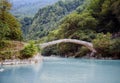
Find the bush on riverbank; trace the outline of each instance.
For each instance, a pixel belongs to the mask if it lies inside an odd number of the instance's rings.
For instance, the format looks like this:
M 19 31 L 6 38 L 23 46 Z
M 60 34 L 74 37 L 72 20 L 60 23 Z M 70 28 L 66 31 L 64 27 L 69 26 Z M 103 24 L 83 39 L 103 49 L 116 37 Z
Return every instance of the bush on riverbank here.
M 0 50 L 2 50 L 7 47 L 10 47 L 11 46 L 11 42 L 7 40 L 0 40 Z
M 96 57 L 100 57 L 98 58 L 103 57 L 107 57 L 120 58 L 120 38 L 112 39 L 110 38 L 112 37 L 110 33 L 105 34 L 101 33 L 97 34 L 96 40 L 95 38 L 93 41 L 94 46 L 97 51 Z
M 22 51 L 21 49 L 20 56 L 21 59 L 30 58 L 32 57 L 37 53 L 38 49 L 34 44 L 34 42 L 31 42 L 26 46 L 25 47 Z
M 97 35 L 96 39 L 93 40 L 93 44 L 95 48 L 97 51 L 98 55 L 101 55 L 103 57 L 108 56 L 109 52 L 109 50 L 111 43 L 111 38 L 110 40 L 111 34 L 109 33 L 106 34 L 100 33 L 98 34 Z
M 20 50 L 22 50 L 24 46 L 24 43 L 22 42 L 17 41 L 5 40 L 0 40 L 0 60 L 11 59 L 18 58 L 19 55 L 20 57 Z
M 19 54 L 20 55 L 19 51 L 15 51 L 8 50 L 4 51 L 0 51 L 0 60 L 10 59 L 14 59 L 18 58 Z
M 120 60 L 120 38 L 115 38 L 117 39 L 113 39 L 112 42 L 112 43 L 110 47 L 110 53 L 113 57 L 114 55 L 114 58 L 119 58 Z

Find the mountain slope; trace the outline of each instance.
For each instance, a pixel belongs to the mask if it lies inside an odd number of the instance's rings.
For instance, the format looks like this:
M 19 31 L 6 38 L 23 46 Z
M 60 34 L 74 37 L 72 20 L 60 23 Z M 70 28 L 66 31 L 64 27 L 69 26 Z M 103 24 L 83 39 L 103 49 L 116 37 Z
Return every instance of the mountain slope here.
M 62 22 L 59 25 L 57 29 L 50 32 L 47 36 L 40 40 L 39 39 L 40 43 L 42 41 L 46 42 L 55 40 L 60 39 L 75 39 L 87 41 L 92 42 L 94 47 L 97 51 L 97 52 L 94 56 L 96 57 L 94 58 L 99 58 L 103 57 L 105 58 L 112 57 L 112 59 L 120 59 L 120 26 L 120 4 L 120 0 L 88 0 L 91 1 L 88 5 L 84 4 L 83 7 L 81 7 L 77 8 L 77 11 L 72 13 L 72 14 L 66 16 Z M 60 55 L 70 57 L 72 56 L 77 57 L 82 57 L 86 55 L 89 55 L 89 50 L 84 47 L 79 46 L 75 44 L 69 43 L 62 43 L 54 46 L 48 47 L 43 50 L 41 54 L 48 55 Z M 87 2 L 88 4 L 88 1 Z
M 49 32 L 50 31 L 56 28 L 57 25 L 64 16 L 67 15 L 72 12 L 83 3 L 83 0 L 63 0 L 61 1 L 60 1 L 55 4 L 51 6 L 46 7 L 39 10 L 33 19 L 33 21 L 31 27 L 29 29 L 29 33 L 28 37 L 32 39 L 35 39 L 40 38 L 47 35 Z
M 23 16 L 32 16 L 32 17 L 36 14 L 39 9 L 40 8 L 44 7 L 48 5 L 54 4 L 56 2 L 60 0 L 9 0 L 12 4 L 13 6 L 11 12 L 15 15 L 20 16 L 18 15 Z

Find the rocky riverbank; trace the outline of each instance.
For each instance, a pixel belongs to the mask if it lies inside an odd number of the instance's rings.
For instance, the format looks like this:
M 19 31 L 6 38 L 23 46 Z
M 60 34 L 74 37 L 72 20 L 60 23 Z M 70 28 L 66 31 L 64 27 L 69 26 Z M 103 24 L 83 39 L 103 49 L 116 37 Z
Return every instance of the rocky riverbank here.
M 0 62 L 0 65 L 12 65 L 25 64 L 35 64 L 41 62 L 42 62 L 42 56 L 39 54 L 36 55 L 32 58 L 20 60 L 21 59 L 16 59 L 10 60 L 12 59 L 7 59 L 3 61 Z

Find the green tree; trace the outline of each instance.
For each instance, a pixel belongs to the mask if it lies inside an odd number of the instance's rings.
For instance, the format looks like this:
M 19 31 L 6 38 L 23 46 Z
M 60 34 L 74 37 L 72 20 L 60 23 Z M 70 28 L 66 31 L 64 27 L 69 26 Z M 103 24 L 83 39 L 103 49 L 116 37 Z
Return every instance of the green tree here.
M 98 33 L 96 38 L 93 40 L 93 44 L 95 48 L 97 51 L 98 55 L 100 55 L 104 57 L 107 56 L 109 56 L 109 52 L 111 44 L 111 34 L 109 33 L 105 34 L 101 33 Z
M 21 49 L 21 53 L 20 51 L 21 55 L 20 58 L 24 58 L 22 59 L 26 58 L 30 58 L 34 56 L 37 52 L 38 50 L 36 46 L 35 47 L 34 42 L 30 42 L 22 51 Z
M 88 13 L 79 14 L 75 13 L 71 13 L 73 14 L 68 15 L 63 21 L 61 25 L 58 27 L 60 28 L 58 34 L 59 36 L 60 34 L 61 38 L 75 38 L 72 36 L 76 36 L 79 38 L 76 39 L 80 39 L 80 37 L 78 37 L 78 35 L 82 33 L 78 33 L 81 31 L 82 32 L 86 32 L 92 30 L 94 30 L 97 24 L 97 20 L 94 18 Z
M 91 0 L 90 4 L 87 6 L 86 6 L 85 10 L 86 12 L 90 12 L 93 17 L 97 19 L 96 20 L 100 21 L 99 22 L 96 28 L 97 33 L 98 32 L 102 32 L 107 33 L 107 32 L 114 33 L 120 31 L 120 27 L 119 29 L 120 23 L 120 18 L 119 20 L 120 15 L 119 12 L 120 14 L 119 10 L 120 10 L 119 6 L 120 2 L 119 0 Z
M 61 0 L 59 1 L 55 4 L 54 5 L 45 7 L 39 10 L 37 14 L 34 16 L 32 24 L 29 29 L 28 37 L 34 39 L 40 38 L 45 36 L 49 34 L 49 32 L 57 28 L 58 28 L 58 26 L 60 23 L 62 19 L 65 16 L 72 12 L 83 3 L 83 0 Z
M 112 42 L 112 43 L 110 47 L 110 53 L 113 57 L 118 58 L 120 59 L 120 38 L 115 38 L 117 39 L 113 39 Z
M 10 31 L 9 30 L 9 35 L 6 36 L 10 39 L 17 40 L 21 40 L 22 38 L 22 33 L 20 28 L 20 24 L 17 20 L 9 11 L 11 8 L 11 4 L 6 0 L 1 0 L 0 3 L 0 22 L 3 23 L 1 24 L 5 26 L 0 27 L 1 28 L 5 28 L 7 26 L 8 27 Z
M 7 25 L 6 25 L 0 21 L 0 40 L 8 39 L 7 38 L 8 34 L 9 36 L 10 30 Z

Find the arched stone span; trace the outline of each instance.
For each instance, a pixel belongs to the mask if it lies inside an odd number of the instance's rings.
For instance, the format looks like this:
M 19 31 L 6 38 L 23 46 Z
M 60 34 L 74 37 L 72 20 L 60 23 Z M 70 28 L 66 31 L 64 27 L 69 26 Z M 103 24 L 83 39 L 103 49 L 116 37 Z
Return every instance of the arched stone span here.
M 69 43 L 67 42 L 71 43 L 78 44 L 82 45 L 86 47 L 91 51 L 91 55 L 89 56 L 93 56 L 94 54 L 95 52 L 96 54 L 96 50 L 94 48 L 92 43 L 80 40 L 72 39 L 59 39 L 61 40 L 57 40 L 45 43 L 41 44 L 40 43 L 41 48 L 43 48 L 54 45 L 60 43 Z

